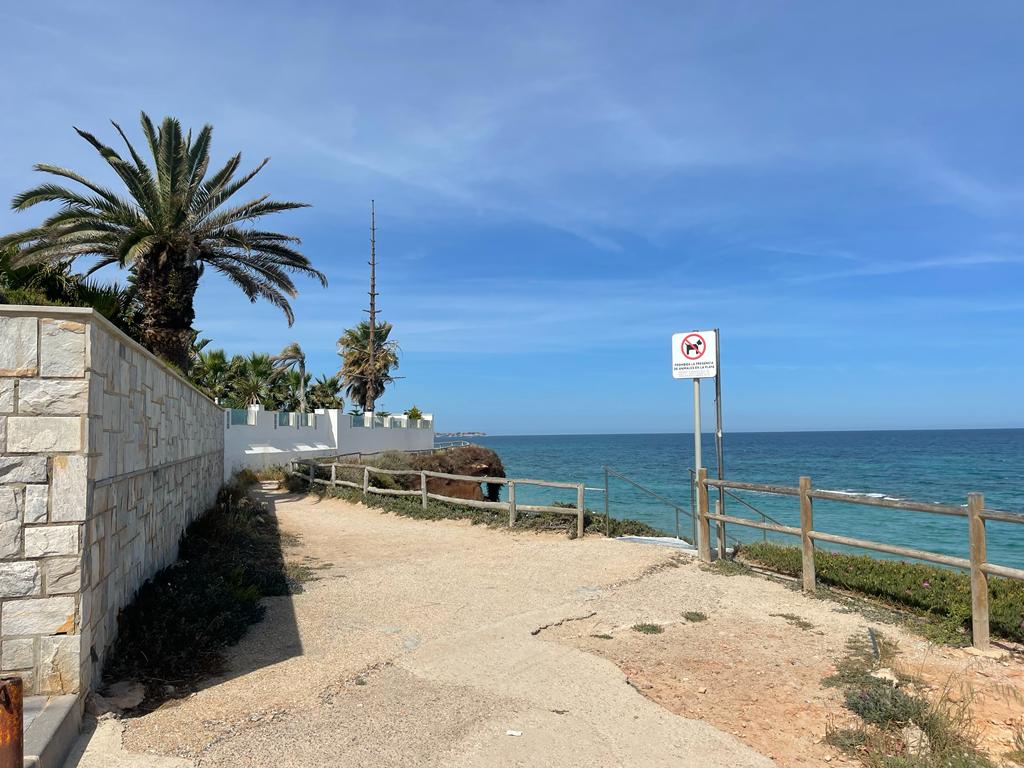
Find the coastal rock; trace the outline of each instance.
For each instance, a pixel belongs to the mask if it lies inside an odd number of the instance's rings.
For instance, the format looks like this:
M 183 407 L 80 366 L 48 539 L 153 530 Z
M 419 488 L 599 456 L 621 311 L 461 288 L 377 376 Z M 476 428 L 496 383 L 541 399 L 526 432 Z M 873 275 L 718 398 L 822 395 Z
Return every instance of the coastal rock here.
M 909 724 L 902 729 L 901 734 L 901 738 L 906 746 L 909 754 L 913 756 L 925 756 L 931 753 L 931 747 L 929 738 L 925 732 L 919 727 L 913 724 Z
M 899 684 L 899 679 L 891 669 L 883 668 L 870 673 L 870 677 L 892 683 L 894 686 Z
M 468 481 L 451 480 L 439 478 L 428 478 L 427 483 L 428 492 L 456 498 L 481 501 L 485 499 L 480 483 Z

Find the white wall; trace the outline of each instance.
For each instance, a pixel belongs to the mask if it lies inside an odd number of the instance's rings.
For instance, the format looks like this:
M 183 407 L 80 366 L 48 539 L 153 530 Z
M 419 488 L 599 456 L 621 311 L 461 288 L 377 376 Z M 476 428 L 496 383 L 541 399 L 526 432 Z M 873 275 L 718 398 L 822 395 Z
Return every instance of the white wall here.
M 290 425 L 278 425 L 278 412 L 269 412 L 256 405 L 249 409 L 247 424 L 232 424 L 229 410 L 224 413 L 225 433 L 224 478 L 243 468 L 256 469 L 283 465 L 293 459 L 332 456 L 349 453 L 369 453 L 388 450 L 428 450 L 434 446 L 433 417 L 425 415 L 430 428 L 412 428 L 400 426 L 352 427 L 350 415 L 337 410 L 318 410 L 314 415 L 314 425 L 298 425 L 293 415 Z M 408 423 L 404 417 L 393 417 L 388 423 Z M 375 423 L 371 413 L 361 419 L 366 424 Z

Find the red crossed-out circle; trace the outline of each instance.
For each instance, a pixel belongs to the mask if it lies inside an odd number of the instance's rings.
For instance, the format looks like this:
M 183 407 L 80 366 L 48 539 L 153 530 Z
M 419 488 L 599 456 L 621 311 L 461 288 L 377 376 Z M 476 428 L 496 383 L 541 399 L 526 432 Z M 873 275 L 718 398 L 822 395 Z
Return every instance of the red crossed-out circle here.
M 681 346 L 681 351 L 684 357 L 690 360 L 697 360 L 701 358 L 708 348 L 705 340 L 700 334 L 692 333 L 684 337 Z

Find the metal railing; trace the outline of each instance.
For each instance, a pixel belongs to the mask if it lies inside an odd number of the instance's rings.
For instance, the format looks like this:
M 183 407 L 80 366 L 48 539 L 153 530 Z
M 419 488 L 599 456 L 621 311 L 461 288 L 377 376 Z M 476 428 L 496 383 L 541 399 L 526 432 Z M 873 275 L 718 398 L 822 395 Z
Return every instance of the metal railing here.
M 255 423 L 256 420 L 250 421 L 250 413 L 249 409 L 237 409 L 233 408 L 229 410 L 228 423 L 232 426 L 247 425 Z
M 351 428 L 400 429 L 429 429 L 434 425 L 431 419 L 410 419 L 400 416 L 389 416 L 362 414 L 348 414 Z
M 800 477 L 798 488 L 708 478 L 706 468 L 697 472 L 698 521 L 697 534 L 699 558 L 706 563 L 711 561 L 710 538 L 710 521 L 714 521 L 723 529 L 726 523 L 799 537 L 801 544 L 803 590 L 814 593 L 816 586 L 814 551 L 818 541 L 899 556 L 965 570 L 970 572 L 973 646 L 983 650 L 990 646 L 988 577 L 992 575 L 1024 581 L 1024 570 L 987 562 L 985 521 L 989 520 L 1024 525 L 1024 514 L 985 508 L 983 493 L 968 493 L 966 506 L 916 502 L 814 489 L 809 476 Z M 956 557 L 934 552 L 850 537 L 813 530 L 813 503 L 815 499 L 858 505 L 967 518 L 969 558 Z M 800 527 L 792 527 L 773 522 L 760 522 L 709 511 L 708 493 L 711 487 L 794 497 L 799 499 Z
M 434 448 L 438 450 L 444 450 L 461 447 L 465 447 L 470 445 L 469 441 L 461 440 L 456 440 L 454 441 L 449 441 L 435 442 Z
M 772 517 L 755 506 L 742 497 L 725 488 L 719 488 L 721 494 L 725 497 L 736 501 L 746 508 L 760 517 L 762 523 L 766 523 L 770 522 L 777 525 L 782 525 L 779 521 Z M 689 468 L 690 482 L 691 515 L 695 518 L 696 510 L 695 506 L 696 502 L 696 470 Z M 763 536 L 763 540 L 767 541 L 767 530 L 762 530 Z M 720 510 L 719 514 L 724 513 L 724 510 Z
M 288 474 L 305 480 L 311 485 L 323 485 L 331 487 L 345 487 L 361 490 L 364 496 L 371 494 L 397 496 L 420 496 L 424 510 L 430 499 L 459 506 L 474 508 L 507 511 L 509 515 L 509 527 L 514 526 L 520 513 L 546 513 L 576 517 L 576 538 L 583 538 L 585 523 L 585 484 L 514 478 L 469 476 L 422 470 L 385 469 L 359 464 L 332 462 L 323 464 L 309 460 L 293 460 L 288 463 Z M 508 489 L 508 501 L 484 501 L 454 497 L 430 491 L 428 483 L 430 478 L 495 485 L 506 485 Z M 529 505 L 518 503 L 516 497 L 517 487 L 525 485 L 576 490 L 576 505 L 572 507 L 544 505 Z M 402 476 L 416 476 L 419 480 L 419 488 L 384 488 L 373 486 L 370 481 L 373 474 L 395 477 Z M 338 477 L 338 470 L 358 470 L 362 472 L 362 483 Z M 316 472 L 321 469 L 330 469 L 330 478 L 319 478 Z M 301 466 L 305 471 L 297 471 Z
M 609 477 L 612 476 L 625 482 L 640 491 L 658 500 L 673 509 L 675 514 L 675 528 L 676 538 L 694 544 L 696 540 L 696 518 L 690 511 L 663 496 L 629 477 L 606 465 L 603 467 L 604 475 L 605 508 L 606 526 L 606 532 L 610 537 L 610 506 Z M 680 534 L 680 512 L 691 519 L 693 538 L 688 540 Z

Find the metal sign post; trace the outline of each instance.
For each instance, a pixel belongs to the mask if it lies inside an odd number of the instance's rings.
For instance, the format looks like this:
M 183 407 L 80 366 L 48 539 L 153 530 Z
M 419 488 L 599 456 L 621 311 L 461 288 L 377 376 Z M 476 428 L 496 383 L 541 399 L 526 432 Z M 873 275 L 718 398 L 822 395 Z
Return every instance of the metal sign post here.
M 694 402 L 694 469 L 696 475 L 702 464 L 700 390 L 700 379 L 718 377 L 718 329 L 709 331 L 695 331 L 687 333 L 677 333 L 672 336 L 672 374 L 675 379 L 691 378 L 693 382 Z M 721 423 L 720 406 L 718 412 L 718 443 L 720 446 Z M 716 403 L 720 401 L 720 392 L 716 383 Z M 721 458 L 719 454 L 719 478 L 721 475 Z

